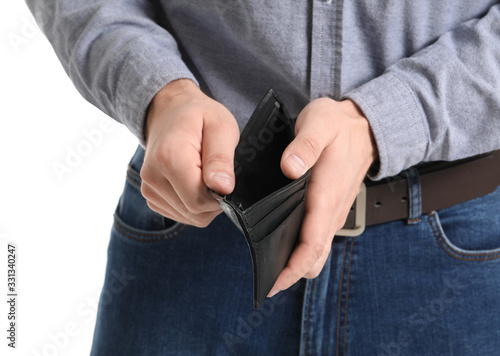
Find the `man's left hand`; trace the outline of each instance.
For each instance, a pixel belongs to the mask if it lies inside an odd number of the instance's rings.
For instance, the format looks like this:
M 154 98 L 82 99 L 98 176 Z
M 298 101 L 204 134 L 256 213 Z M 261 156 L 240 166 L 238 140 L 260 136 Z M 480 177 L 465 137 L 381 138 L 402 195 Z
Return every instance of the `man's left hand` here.
M 339 102 L 328 98 L 319 98 L 308 104 L 298 116 L 296 126 L 296 137 L 283 153 L 281 167 L 284 174 L 291 179 L 297 179 L 312 167 L 306 195 L 305 214 L 298 244 L 285 267 L 268 296 L 270 297 L 282 290 L 289 288 L 301 278 L 314 278 L 319 275 L 329 255 L 333 238 L 336 232 L 342 228 L 352 205 L 369 168 L 377 157 L 376 145 L 367 119 L 353 101 L 347 100 Z

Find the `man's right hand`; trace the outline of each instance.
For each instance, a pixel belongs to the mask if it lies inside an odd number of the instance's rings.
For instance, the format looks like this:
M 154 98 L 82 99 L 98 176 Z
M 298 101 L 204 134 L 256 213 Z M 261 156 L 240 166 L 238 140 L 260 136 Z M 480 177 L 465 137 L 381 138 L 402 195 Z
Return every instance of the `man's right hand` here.
M 179 222 L 205 228 L 221 211 L 219 205 L 209 194 L 207 187 L 222 195 L 231 194 L 235 183 L 233 162 L 235 149 L 239 139 L 239 130 L 234 116 L 221 104 L 208 97 L 189 79 L 180 79 L 166 85 L 152 100 L 146 120 L 146 147 L 144 163 L 141 172 L 142 183 L 141 191 L 151 209 L 164 216 Z

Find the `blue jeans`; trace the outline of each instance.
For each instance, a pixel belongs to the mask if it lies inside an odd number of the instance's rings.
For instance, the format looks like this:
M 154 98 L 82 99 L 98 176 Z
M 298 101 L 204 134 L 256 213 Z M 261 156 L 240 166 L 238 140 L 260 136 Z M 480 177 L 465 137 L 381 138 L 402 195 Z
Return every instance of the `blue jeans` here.
M 167 220 L 150 210 L 140 192 L 140 172 L 144 151 L 139 148 L 130 163 L 124 191 L 117 208 L 109 246 L 105 284 L 102 291 L 92 351 L 92 356 L 236 355 L 498 355 L 500 348 L 500 188 L 489 195 L 417 218 L 417 223 L 398 221 L 370 227 L 359 237 L 334 237 L 331 254 L 320 276 L 313 280 L 301 280 L 293 287 L 267 300 L 256 312 L 252 307 L 252 269 L 250 255 L 243 236 L 224 214 L 219 215 L 205 230 Z M 416 194 L 411 203 L 418 205 Z

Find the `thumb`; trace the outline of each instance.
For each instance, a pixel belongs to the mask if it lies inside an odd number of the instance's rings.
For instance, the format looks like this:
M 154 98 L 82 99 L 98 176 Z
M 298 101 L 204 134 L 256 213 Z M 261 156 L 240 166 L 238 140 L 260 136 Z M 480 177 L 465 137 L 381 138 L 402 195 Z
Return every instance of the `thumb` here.
M 290 179 L 296 179 L 306 173 L 316 162 L 325 148 L 333 142 L 334 135 L 328 125 L 322 125 L 326 117 L 308 115 L 298 116 L 296 128 L 296 137 L 288 146 L 283 153 L 281 161 L 281 168 L 283 173 Z
M 234 153 L 239 137 L 239 130 L 236 121 L 232 115 L 228 112 L 226 117 L 222 118 L 220 117 L 214 120 L 209 120 L 205 123 L 203 131 L 202 150 L 202 164 L 203 180 L 206 186 L 212 190 L 222 195 L 230 194 L 233 191 L 235 183 L 234 168 Z

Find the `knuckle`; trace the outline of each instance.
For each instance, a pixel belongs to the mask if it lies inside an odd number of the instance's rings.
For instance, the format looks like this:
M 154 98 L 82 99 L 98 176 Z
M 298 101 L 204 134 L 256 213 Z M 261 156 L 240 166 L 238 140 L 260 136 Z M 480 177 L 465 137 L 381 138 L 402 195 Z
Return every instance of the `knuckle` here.
M 311 267 L 310 266 L 310 261 L 306 260 L 301 260 L 303 261 L 295 261 L 295 263 L 289 263 L 283 272 L 285 276 L 285 280 L 290 284 L 292 284 L 299 280 L 301 278 L 305 276 L 305 275 Z
M 162 214 L 159 210 L 155 204 L 153 204 L 150 200 L 146 200 L 147 205 L 149 208 L 150 209 L 155 212 L 159 214 Z
M 172 148 L 169 146 L 163 145 L 153 153 L 153 157 L 154 161 L 163 166 L 167 167 L 171 165 L 173 155 Z
M 333 229 L 335 232 L 343 228 L 347 219 L 348 210 L 347 213 L 340 216 L 335 217 L 332 222 L 334 228 Z
M 318 277 L 321 272 L 322 269 L 318 268 L 312 268 L 305 276 L 305 278 L 312 279 Z
M 186 207 L 190 214 L 200 214 L 204 212 L 208 203 L 202 198 L 204 197 L 196 196 L 186 203 Z
M 298 280 L 302 277 L 304 273 L 300 270 L 300 266 L 299 266 L 295 264 L 290 264 L 285 267 L 285 268 L 282 273 L 284 276 L 287 283 L 291 284 Z
M 205 163 L 210 165 L 213 164 L 220 164 L 218 163 L 226 164 L 231 163 L 232 165 L 232 159 L 226 155 L 221 153 L 215 153 L 210 155 L 205 158 Z
M 318 158 L 322 151 L 320 142 L 315 138 L 311 135 L 312 136 L 307 136 L 302 138 L 301 143 L 302 146 L 306 155 L 313 158 Z
M 318 260 L 322 257 L 325 250 L 325 246 L 323 243 L 317 242 L 315 242 L 309 245 L 309 246 L 312 253 L 312 257 L 317 261 Z
M 194 204 L 187 204 L 186 207 L 187 211 L 192 215 L 196 215 L 201 213 L 204 211 L 198 205 Z
M 210 217 L 206 216 L 198 216 L 194 217 L 193 215 L 191 222 L 192 220 L 192 225 L 199 228 L 205 228 L 210 224 L 212 220 Z
M 211 223 L 208 221 L 198 220 L 196 221 L 194 226 L 198 227 L 199 228 L 205 228 Z
M 150 203 L 148 199 L 149 197 L 150 199 L 150 193 L 151 193 L 150 189 L 146 184 L 142 183 L 140 187 L 140 189 L 142 196 L 146 199 L 148 204 Z
M 144 165 L 140 171 L 140 177 L 143 182 L 151 183 L 153 180 L 153 175 L 151 169 L 149 169 L 149 167 L 150 166 Z M 143 190 L 144 184 L 141 184 L 141 192 L 143 192 Z

